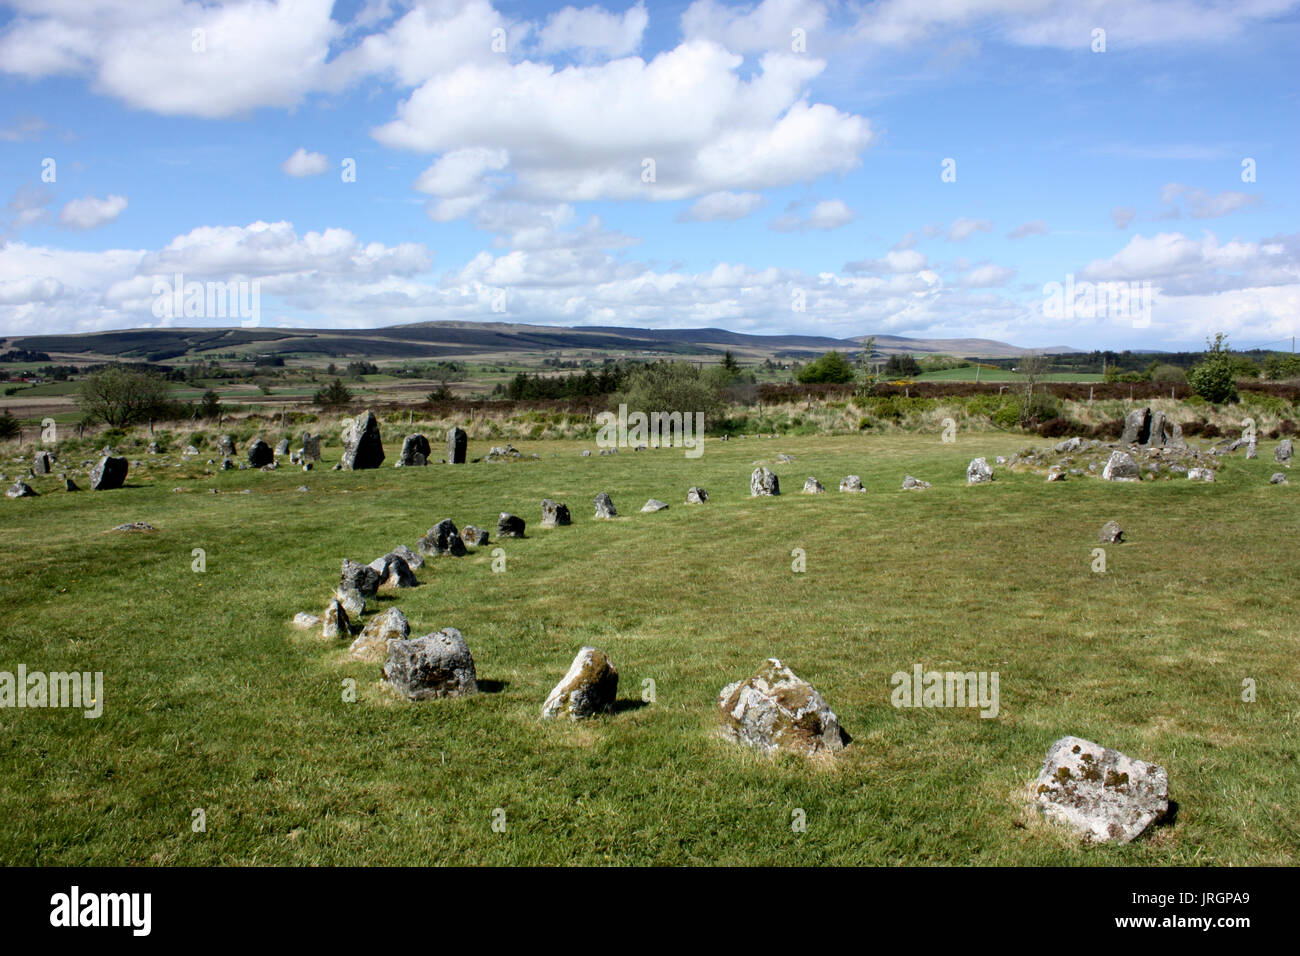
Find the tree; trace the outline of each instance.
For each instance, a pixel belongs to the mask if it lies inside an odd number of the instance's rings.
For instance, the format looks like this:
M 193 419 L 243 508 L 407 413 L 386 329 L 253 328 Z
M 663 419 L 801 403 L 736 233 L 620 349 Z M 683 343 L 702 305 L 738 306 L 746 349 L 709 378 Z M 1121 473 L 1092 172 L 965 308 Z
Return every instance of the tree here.
M 1228 350 L 1225 333 L 1220 332 L 1211 340 L 1207 339 L 1207 350 L 1202 361 L 1191 369 L 1187 376 L 1188 383 L 1195 394 L 1209 402 L 1219 404 L 1233 400 L 1237 397 L 1235 382 L 1236 373 L 1234 361 Z
M 86 376 L 78 386 L 77 403 L 90 422 L 102 422 L 112 427 L 118 428 L 166 414 L 169 410 L 167 382 L 160 374 L 150 371 L 139 371 L 115 365 L 107 367 Z
M 855 369 L 839 351 L 831 350 L 802 368 L 798 374 L 798 381 L 805 384 L 822 383 L 845 383 L 853 381 L 855 377 Z
M 920 374 L 920 367 L 915 357 L 904 354 L 895 354 L 890 357 L 885 366 L 885 375 L 909 378 Z
M 721 364 L 724 369 L 733 376 L 740 372 L 740 366 L 732 352 L 729 349 L 724 352 L 724 357 Z
M 15 437 L 19 434 L 21 429 L 19 421 L 13 417 L 11 413 L 6 409 L 0 415 L 0 439 L 7 439 Z
M 724 409 L 722 376 L 716 372 L 710 376 L 693 363 L 660 361 L 631 369 L 628 374 L 625 389 L 620 398 L 630 410 L 650 413 L 658 411 L 664 413 L 679 412 L 686 414 L 700 412 L 709 417 L 719 415 Z
M 1035 405 L 1035 388 L 1050 366 L 1050 362 L 1046 355 L 1039 354 L 1027 354 L 1021 358 L 1018 364 L 1018 371 L 1025 377 L 1025 401 L 1022 409 L 1021 420 L 1022 425 L 1037 417 L 1039 407 Z M 1045 404 L 1041 399 L 1041 394 L 1039 405 Z
M 351 402 L 353 397 L 352 392 L 336 377 L 328 386 L 316 392 L 313 398 L 313 403 L 319 406 L 328 407 L 345 405 Z
M 203 418 L 210 419 L 219 418 L 223 411 L 220 401 L 219 394 L 214 390 L 207 390 L 202 397 L 201 403 L 198 409 L 198 415 Z

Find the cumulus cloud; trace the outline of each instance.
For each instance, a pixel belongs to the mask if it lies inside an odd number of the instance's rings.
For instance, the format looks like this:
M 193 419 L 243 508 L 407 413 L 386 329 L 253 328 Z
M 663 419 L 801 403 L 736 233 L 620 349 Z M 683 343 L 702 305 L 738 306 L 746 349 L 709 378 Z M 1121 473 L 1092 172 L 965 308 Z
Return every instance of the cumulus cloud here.
M 786 232 L 802 232 L 810 229 L 827 231 L 842 227 L 853 221 L 855 214 L 843 201 L 837 199 L 821 201 L 815 204 L 805 217 L 793 209 L 769 224 L 773 230 Z
M 845 272 L 856 274 L 866 273 L 871 274 L 898 274 L 915 273 L 928 269 L 928 260 L 925 255 L 913 249 L 901 249 L 895 248 L 888 252 L 884 258 L 860 260 L 846 263 L 843 268 Z
M 952 241 L 963 241 L 969 238 L 977 232 L 991 232 L 993 226 L 989 220 L 974 220 L 966 218 L 958 218 L 952 222 L 947 232 L 947 240 Z
M 701 221 L 734 221 L 744 218 L 764 204 L 764 199 L 760 194 L 752 192 L 739 192 L 719 191 L 703 196 L 678 218 L 682 220 Z
M 127 198 L 119 195 L 109 195 L 103 199 L 88 197 L 68 202 L 60 212 L 60 224 L 77 229 L 91 229 L 115 221 L 128 204 Z
M 1113 222 L 1117 229 L 1123 230 L 1126 229 L 1136 216 L 1136 208 L 1129 206 L 1117 206 L 1112 209 L 1111 216 Z
M 328 169 L 328 159 L 323 153 L 309 152 L 301 146 L 280 166 L 281 170 L 291 177 L 300 178 L 323 174 Z
M 744 53 L 792 50 L 792 31 L 802 30 L 812 53 L 813 42 L 810 36 L 822 30 L 827 20 L 827 10 L 825 4 L 811 0 L 765 0 L 753 7 L 731 6 L 711 0 L 695 0 L 681 16 L 681 33 L 688 39 L 708 39 L 734 52 Z
M 1176 218 L 1184 209 L 1193 219 L 1218 218 L 1243 208 L 1257 204 L 1260 199 L 1256 196 L 1240 192 L 1228 191 L 1214 194 L 1202 189 L 1196 189 L 1180 183 L 1171 183 L 1162 188 L 1161 201 L 1169 207 L 1168 218 Z
M 968 288 L 989 288 L 1003 286 L 1016 275 L 1016 270 L 1012 268 L 990 264 L 986 264 L 972 269 L 960 277 L 958 281 L 961 286 Z
M 1049 231 L 1044 220 L 1035 220 L 1024 223 L 1017 227 L 1007 234 L 1007 238 L 1012 240 L 1024 238 L 1035 235 L 1044 235 Z
M 568 6 L 550 16 L 538 37 L 540 52 L 547 54 L 563 51 L 577 51 L 615 57 L 630 54 L 638 49 L 649 18 L 644 5 L 638 4 L 628 9 L 622 16 L 609 12 L 598 6 L 579 8 Z

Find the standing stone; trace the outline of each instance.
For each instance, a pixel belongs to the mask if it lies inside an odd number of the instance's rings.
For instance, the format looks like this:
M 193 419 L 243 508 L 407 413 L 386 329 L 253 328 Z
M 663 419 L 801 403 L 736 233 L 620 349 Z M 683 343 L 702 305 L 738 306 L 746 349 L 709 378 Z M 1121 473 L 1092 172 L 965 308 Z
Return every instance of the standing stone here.
M 362 564 L 345 558 L 342 563 L 342 568 L 339 589 L 343 591 L 354 589 L 367 599 L 374 598 L 381 582 L 381 573 L 370 565 Z
M 502 512 L 499 516 L 497 527 L 498 539 L 511 538 L 524 538 L 526 524 L 523 519 L 509 513 Z
M 254 468 L 260 468 L 274 462 L 274 453 L 271 447 L 260 438 L 256 438 L 247 448 L 247 460 L 249 465 Z
M 388 553 L 372 562 L 369 567 L 378 572 L 380 579 L 380 586 L 387 586 L 400 589 L 418 586 L 418 581 L 409 564 L 403 557 L 394 551 Z
M 917 479 L 912 476 L 906 475 L 902 483 L 902 490 L 914 490 L 931 488 L 931 483 Z
M 801 493 L 810 494 L 821 494 L 825 492 L 824 487 L 816 477 L 811 476 L 807 478 Z
M 127 458 L 121 457 L 104 456 L 90 471 L 90 485 L 93 490 L 109 490 L 120 488 L 124 483 L 128 470 Z
M 385 459 L 378 422 L 372 411 L 368 410 L 346 424 L 342 432 L 344 448 L 341 464 L 345 470 L 358 470 L 378 468 Z
M 320 436 L 304 432 L 301 437 L 301 457 L 304 462 L 320 462 L 321 458 L 320 445 Z
M 349 649 L 349 655 L 355 659 L 368 662 L 379 662 L 386 659 L 388 640 L 404 640 L 409 637 L 410 631 L 409 623 L 403 613 L 397 608 L 393 607 L 369 621 Z
M 235 470 L 236 466 L 234 460 L 228 457 L 223 459 L 221 467 L 222 471 L 231 470 Z
M 1215 472 L 1209 468 L 1192 468 L 1187 473 L 1188 479 L 1209 482 L 1214 482 L 1215 478 Z
M 427 465 L 428 456 L 432 453 L 430 444 L 425 436 L 419 433 L 406 436 L 403 443 L 397 465 L 399 467 L 407 467 Z
M 235 443 L 233 439 L 230 435 L 220 435 L 217 440 L 218 448 L 218 453 L 223 456 L 234 456 L 237 452 Z
M 572 524 L 569 511 L 565 504 L 556 502 L 550 499 L 544 499 L 541 504 L 542 515 L 541 526 L 546 527 L 566 526 Z
M 423 556 L 462 556 L 467 553 L 464 543 L 452 520 L 448 518 L 441 521 L 428 531 L 417 543 L 417 549 Z
M 1276 448 L 1274 454 L 1275 462 L 1289 466 L 1293 455 L 1292 439 L 1283 439 Z
M 391 553 L 391 554 L 402 558 L 412 571 L 420 569 L 423 565 L 423 558 L 416 552 L 405 545 L 398 545 Z
M 865 492 L 860 476 L 854 475 L 850 475 L 841 480 L 839 487 L 839 492 Z
M 732 739 L 770 754 L 780 749 L 802 754 L 833 753 L 843 749 L 847 741 L 836 716 L 816 690 L 775 658 L 769 658 L 755 674 L 746 680 L 734 682 L 723 689 L 717 701 L 724 723 L 724 733 Z
M 290 452 L 290 443 L 288 438 L 284 438 L 277 443 L 274 450 L 274 455 L 277 457 L 282 457 L 288 455 Z
M 32 475 L 37 476 L 46 475 L 51 473 L 54 459 L 50 453 L 46 451 L 39 451 L 34 454 L 31 469 Z
M 974 484 L 991 482 L 993 479 L 993 471 L 991 466 L 987 462 L 985 458 L 981 457 L 973 460 L 969 465 L 967 471 L 967 476 L 968 484 Z
M 322 629 L 322 636 L 328 639 L 333 639 L 350 636 L 351 628 L 347 612 L 339 600 L 335 599 L 331 601 L 323 616 Z
M 1252 441 L 1248 444 L 1246 456 L 1247 460 L 1256 460 L 1258 453 L 1257 442 Z
M 468 545 L 476 547 L 486 546 L 489 542 L 489 531 L 472 525 L 467 525 L 462 531 L 462 539 Z
M 585 719 L 612 710 L 617 695 L 618 673 L 608 655 L 593 647 L 586 646 L 580 650 L 562 679 L 547 696 L 542 709 L 542 719 L 568 716 L 571 720 Z
M 686 498 L 686 503 L 703 503 L 709 501 L 709 495 L 705 489 L 697 487 L 691 487 L 688 491 Z
M 617 512 L 610 496 L 606 493 L 602 492 L 597 495 L 594 500 L 595 512 L 594 517 L 598 519 L 609 519 L 617 516 Z
M 1139 468 L 1135 460 L 1126 452 L 1115 450 L 1111 455 L 1102 473 L 1102 479 L 1109 481 L 1131 482 L 1140 480 Z
M 1150 447 L 1184 447 L 1185 443 L 1180 425 L 1169 418 L 1162 411 L 1153 411 L 1150 415 L 1150 422 L 1149 429 L 1145 444 Z
M 37 492 L 21 480 L 17 480 L 5 493 L 8 498 L 32 497 L 38 496 Z
M 1070 826 L 1092 843 L 1114 842 L 1127 844 L 1167 815 L 1169 805 L 1167 772 L 1163 767 L 1131 758 L 1116 751 L 1074 736 L 1066 736 L 1055 742 L 1048 751 L 1044 765 L 1033 787 L 1033 797 L 1047 819 Z
M 1099 543 L 1105 544 L 1110 543 L 1122 543 L 1124 533 L 1117 522 L 1113 520 L 1104 524 L 1099 534 Z
M 653 498 L 648 500 L 641 510 L 642 512 L 651 513 L 668 509 L 669 505 L 662 501 Z
M 1150 408 L 1136 409 L 1127 414 L 1119 443 L 1126 445 L 1146 443 L 1149 435 L 1151 416 Z
M 760 466 L 751 473 L 751 496 L 779 496 L 779 479 L 775 474 L 765 467 Z
M 467 444 L 467 433 L 459 427 L 453 427 L 447 431 L 447 448 L 446 461 L 450 464 L 466 464 Z
M 412 700 L 470 695 L 477 692 L 476 672 L 472 656 L 460 632 L 454 628 L 445 629 L 418 638 L 393 640 L 387 644 L 387 659 L 383 668 L 383 675 L 397 691 Z

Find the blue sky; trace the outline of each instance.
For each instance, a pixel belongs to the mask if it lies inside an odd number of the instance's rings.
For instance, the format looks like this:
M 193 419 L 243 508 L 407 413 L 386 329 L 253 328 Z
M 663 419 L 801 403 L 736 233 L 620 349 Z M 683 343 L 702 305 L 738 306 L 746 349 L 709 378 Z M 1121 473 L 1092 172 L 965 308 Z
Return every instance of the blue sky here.
M 1240 347 L 1290 344 L 1300 311 L 1295 49 L 1300 48 L 1300 2 L 961 0 L 950 3 L 714 2 L 573 7 L 529 3 L 288 0 L 199 5 L 171 0 L 0 0 L 0 201 L 0 334 L 232 323 L 217 316 L 157 317 L 156 279 L 258 283 L 260 325 L 359 327 L 436 320 L 727 328 L 749 332 L 990 337 L 1030 346 L 1193 349 L 1221 329 Z M 1045 286 L 1070 281 L 1132 294 L 1054 314 Z M 355 182 L 340 175 L 345 160 L 355 161 Z

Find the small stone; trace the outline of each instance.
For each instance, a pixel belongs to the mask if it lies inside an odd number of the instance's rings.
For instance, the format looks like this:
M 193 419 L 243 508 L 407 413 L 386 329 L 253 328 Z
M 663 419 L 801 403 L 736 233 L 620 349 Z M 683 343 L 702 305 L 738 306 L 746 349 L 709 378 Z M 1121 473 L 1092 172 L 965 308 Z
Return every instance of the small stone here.
M 705 489 L 694 486 L 687 490 L 686 503 L 691 504 L 706 503 L 709 499 L 709 495 Z
M 1215 482 L 1215 473 L 1213 469 L 1207 468 L 1192 468 L 1187 473 L 1188 479 L 1207 482 Z
M 472 525 L 467 525 L 462 531 L 462 538 L 465 544 L 476 547 L 486 546 L 489 542 L 489 531 Z
M 464 543 L 455 525 L 449 517 L 441 521 L 427 532 L 417 543 L 417 550 L 424 556 L 462 556 L 467 553 Z
M 403 613 L 394 606 L 369 621 L 349 648 L 349 655 L 354 659 L 370 662 L 381 662 L 387 657 L 388 641 L 406 639 L 410 633 L 409 623 Z
M 1289 482 L 1285 474 L 1279 472 L 1272 475 L 1270 479 L 1270 483 L 1273 484 L 1287 485 Z
M 985 458 L 981 457 L 972 460 L 967 469 L 967 476 L 968 484 L 972 484 L 987 483 L 993 481 L 993 471 L 991 466 L 989 466 Z
M 345 558 L 342 563 L 340 582 L 339 586 L 341 590 L 356 589 L 366 598 L 375 598 L 381 579 L 381 573 L 371 566 L 350 560 Z
M 1055 465 L 1050 468 L 1046 477 L 1047 482 L 1057 482 L 1066 480 L 1067 476 L 1065 472 L 1060 465 Z
M 618 684 L 618 673 L 608 655 L 593 647 L 583 647 L 576 656 L 566 674 L 547 696 L 542 709 L 542 719 L 568 716 L 571 720 L 585 719 L 612 710 L 615 703 Z
M 570 512 L 565 504 L 556 502 L 550 499 L 543 499 L 541 506 L 542 515 L 541 522 L 541 527 L 550 527 L 567 526 L 571 524 Z
M 153 526 L 145 522 L 138 521 L 117 526 L 111 530 L 115 532 L 124 532 L 128 533 L 135 532 L 152 532 L 156 530 Z
M 418 586 L 418 580 L 405 559 L 395 552 L 390 552 L 370 563 L 369 567 L 377 572 L 380 578 L 380 586 L 402 589 Z
M 850 475 L 841 480 L 839 487 L 839 492 L 864 492 L 865 489 L 859 476 L 855 475 Z
M 1099 543 L 1105 544 L 1110 543 L 1122 543 L 1124 533 L 1117 522 L 1112 520 L 1104 524 L 1099 534 Z
M 497 526 L 497 532 L 498 540 L 508 538 L 524 538 L 526 523 L 523 519 L 509 513 L 502 512 L 499 516 Z
M 80 490 L 76 484 L 70 477 L 65 480 L 65 491 L 70 492 L 74 492 Z
M 299 612 L 294 617 L 292 623 L 297 628 L 305 630 L 311 630 L 321 625 L 322 617 L 304 612 Z
M 1137 463 L 1128 453 L 1116 449 L 1111 455 L 1102 473 L 1102 478 L 1107 481 L 1126 482 L 1140 481 L 1140 474 Z
M 780 494 L 778 477 L 768 469 L 760 466 L 754 470 L 751 476 L 751 496 L 776 496 Z
M 652 498 L 642 507 L 641 511 L 652 513 L 668 509 L 669 505 L 662 501 Z
M 923 490 L 931 487 L 931 483 L 914 478 L 913 476 L 907 475 L 904 479 L 902 485 L 902 490 Z
M 1274 454 L 1275 462 L 1287 465 L 1289 466 L 1293 456 L 1293 448 L 1291 438 L 1281 440 L 1276 448 Z
M 322 636 L 328 639 L 335 639 L 350 636 L 351 630 L 348 614 L 340 601 L 336 599 L 331 601 L 323 616 L 322 627 Z
M 594 500 L 595 512 L 594 517 L 598 519 L 609 519 L 617 516 L 617 512 L 610 496 L 606 493 L 602 492 L 597 495 Z
M 825 488 L 816 477 L 810 476 L 806 480 L 802 489 L 802 493 L 807 494 L 820 494 L 825 493 Z
M 21 480 L 17 480 L 5 493 L 7 497 L 11 498 L 30 497 L 35 497 L 39 495 L 34 489 Z
M 336 590 L 334 601 L 340 605 L 346 612 L 350 616 L 359 618 L 365 612 L 367 605 L 367 599 L 358 589 L 349 587 L 347 588 L 341 587 Z
M 404 440 L 396 467 L 411 467 L 427 465 L 427 460 L 431 452 L 431 447 L 427 438 L 422 434 L 415 433 L 407 436 Z

